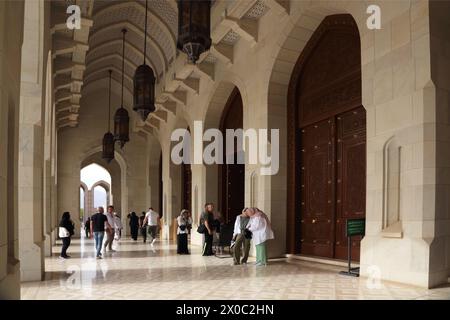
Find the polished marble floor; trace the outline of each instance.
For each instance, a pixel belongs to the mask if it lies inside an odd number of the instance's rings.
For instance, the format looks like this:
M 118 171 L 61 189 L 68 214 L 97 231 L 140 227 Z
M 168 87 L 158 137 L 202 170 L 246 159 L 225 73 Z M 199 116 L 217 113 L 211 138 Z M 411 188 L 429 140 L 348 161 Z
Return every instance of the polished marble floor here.
M 199 247 L 193 246 L 191 255 L 176 255 L 176 246 L 165 241 L 159 241 L 153 246 L 124 239 L 114 245 L 116 253 L 104 253 L 104 260 L 95 260 L 93 240 L 73 240 L 68 252 L 72 259 L 60 260 L 57 253 L 52 257 L 46 258 L 46 272 L 45 281 L 22 283 L 22 299 L 121 299 L 286 299 L 450 299 L 450 286 L 430 290 L 392 283 L 374 281 L 369 279 L 348 277 L 337 274 L 343 268 L 302 261 L 292 263 L 281 260 L 271 261 L 267 267 L 245 266 L 231 266 L 232 258 L 205 257 L 201 256 Z M 60 246 L 56 245 L 53 252 L 59 252 Z

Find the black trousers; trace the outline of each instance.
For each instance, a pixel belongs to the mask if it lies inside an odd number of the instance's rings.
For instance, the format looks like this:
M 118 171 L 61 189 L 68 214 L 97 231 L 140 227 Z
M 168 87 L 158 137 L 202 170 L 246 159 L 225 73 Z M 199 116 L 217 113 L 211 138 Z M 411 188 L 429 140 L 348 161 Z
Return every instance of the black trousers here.
M 210 235 L 207 230 L 204 235 L 205 239 L 203 250 L 203 256 L 208 256 L 213 255 L 212 245 L 213 243 L 213 235 Z
M 178 234 L 177 237 L 177 253 L 180 254 L 189 254 L 188 245 L 188 235 L 186 234 Z
M 90 229 L 89 228 L 85 228 L 86 239 L 87 238 L 89 238 L 90 234 Z
M 138 234 L 138 226 L 131 226 L 131 236 L 133 240 L 137 240 Z
M 140 230 L 141 234 L 143 238 L 143 242 L 145 243 L 147 238 L 147 228 L 145 227 L 141 227 Z
M 66 257 L 67 255 L 66 250 L 67 252 L 68 247 L 70 246 L 71 238 L 69 237 L 64 237 L 66 238 L 62 238 L 62 246 L 61 255 L 62 257 Z

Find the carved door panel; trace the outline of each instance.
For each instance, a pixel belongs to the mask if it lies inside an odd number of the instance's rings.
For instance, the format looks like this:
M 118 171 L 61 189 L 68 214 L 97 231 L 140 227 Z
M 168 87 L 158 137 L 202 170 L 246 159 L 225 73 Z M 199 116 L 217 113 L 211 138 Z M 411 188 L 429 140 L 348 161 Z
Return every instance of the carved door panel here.
M 334 232 L 334 184 L 333 186 L 335 166 L 334 135 L 335 127 L 333 118 L 331 118 L 300 129 L 301 144 L 300 157 L 300 174 L 301 188 L 299 209 L 300 207 L 302 212 L 301 221 L 301 251 L 303 254 L 333 258 Z
M 184 164 L 183 162 L 182 167 L 183 191 L 183 201 L 182 206 L 183 204 L 183 209 L 188 209 L 191 213 L 192 209 L 191 203 L 192 195 L 191 197 L 192 184 L 191 169 L 190 164 Z
M 358 218 L 365 218 L 366 180 L 366 113 L 364 108 L 361 107 L 337 116 L 337 175 L 336 226 L 336 258 L 341 259 L 347 259 L 347 248 L 346 225 L 347 219 Z M 352 259 L 359 261 L 361 237 L 352 237 Z

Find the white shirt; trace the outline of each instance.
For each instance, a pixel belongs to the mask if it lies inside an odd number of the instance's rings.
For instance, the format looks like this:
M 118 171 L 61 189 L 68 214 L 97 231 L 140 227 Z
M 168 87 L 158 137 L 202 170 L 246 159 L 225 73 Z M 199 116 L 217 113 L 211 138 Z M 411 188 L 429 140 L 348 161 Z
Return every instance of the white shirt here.
M 186 234 L 188 233 L 187 224 L 191 224 L 192 226 L 192 219 L 189 217 L 186 222 L 181 216 L 178 216 L 177 219 L 178 228 L 177 229 L 177 234 Z M 186 226 L 185 230 L 181 230 L 180 227 L 182 225 L 186 225 Z
M 233 237 L 241 233 L 241 227 L 240 229 L 241 219 L 241 215 L 238 215 L 236 218 L 234 226 Z M 247 228 L 248 226 L 250 222 L 248 222 L 247 224 Z
M 263 213 L 259 218 L 259 216 L 255 216 L 251 217 L 247 227 L 252 233 L 252 239 L 255 245 L 257 245 L 263 243 L 267 240 L 272 239 L 274 238 L 274 234 L 272 230 L 264 217 Z
M 105 214 L 107 218 L 107 220 L 108 222 L 112 229 L 113 227 L 114 229 L 115 223 L 114 215 L 112 212 L 111 214 L 107 212 L 103 214 Z
M 159 215 L 158 213 L 152 210 L 150 210 L 146 213 L 145 218 L 147 218 L 147 222 L 149 226 L 156 226 L 158 225 L 158 221 Z

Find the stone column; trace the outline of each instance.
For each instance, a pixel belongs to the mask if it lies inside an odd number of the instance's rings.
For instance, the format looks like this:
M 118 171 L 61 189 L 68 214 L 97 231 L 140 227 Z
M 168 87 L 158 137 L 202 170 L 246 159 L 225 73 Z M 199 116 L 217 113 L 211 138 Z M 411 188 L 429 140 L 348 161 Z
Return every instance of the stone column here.
M 19 141 L 19 229 L 20 241 L 19 249 L 21 264 L 21 281 L 32 281 L 41 280 L 44 275 L 44 231 L 43 202 L 43 132 L 42 127 L 44 123 L 43 114 L 45 84 L 43 51 L 43 37 L 44 15 L 41 1 L 25 2 L 24 42 L 22 48 L 22 60 Z
M 51 169 L 51 165 L 50 160 L 46 160 L 45 163 L 44 173 L 45 179 L 43 201 L 44 199 L 44 213 L 45 245 L 44 243 L 45 249 L 45 257 L 51 257 L 52 253 L 52 243 L 53 245 L 51 234 L 52 229 L 51 212 L 51 187 L 52 181 L 50 173 Z
M 18 135 L 20 87 L 21 51 L 23 26 L 24 6 L 23 1 L 0 1 L 0 299 L 20 299 L 20 280 L 18 246 L 17 194 L 17 165 Z
M 447 279 L 450 275 L 450 209 L 448 205 L 450 190 L 450 119 L 449 115 L 450 99 L 450 30 L 448 26 L 450 19 L 450 1 L 433 1 L 429 3 L 430 9 L 430 32 L 431 78 L 435 88 L 431 88 L 427 101 L 432 105 L 434 100 L 436 116 L 428 119 L 430 123 L 427 129 L 435 140 L 436 145 L 435 149 L 436 157 L 429 167 L 430 175 L 430 182 L 436 183 L 434 201 L 436 201 L 434 208 L 434 215 L 426 215 L 423 229 L 432 234 L 434 240 L 426 239 L 431 242 L 430 247 L 429 281 L 431 286 L 447 283 Z
M 429 288 L 448 281 L 445 266 L 445 234 L 449 232 L 442 226 L 448 226 L 442 221 L 448 213 L 448 183 L 445 179 L 448 175 L 448 133 L 437 135 L 448 131 L 448 96 L 437 103 L 440 91 L 436 87 L 441 79 L 442 89 L 446 87 L 444 77 L 434 78 L 432 74 L 433 66 L 439 57 L 438 52 L 431 52 L 430 38 L 433 38 L 429 28 L 437 23 L 431 18 L 430 7 L 433 1 L 406 2 L 397 8 L 386 2 L 381 5 L 382 12 L 390 12 L 391 17 L 382 20 L 382 28 L 373 32 L 362 29 L 362 53 L 363 103 L 367 112 L 367 173 L 366 234 L 361 243 L 361 274 L 375 284 L 381 279 L 402 282 Z M 395 208 L 397 212 L 392 224 L 393 211 L 386 199 L 396 199 L 396 195 L 385 183 L 390 177 L 387 170 L 390 160 L 389 143 L 393 138 L 399 147 L 399 170 L 390 173 L 400 182 L 399 195 Z M 439 70 L 448 70 L 448 60 L 439 60 Z
M 94 191 L 92 188 L 85 193 L 86 202 L 85 203 L 85 211 L 89 216 L 96 212 L 96 208 L 94 208 Z

